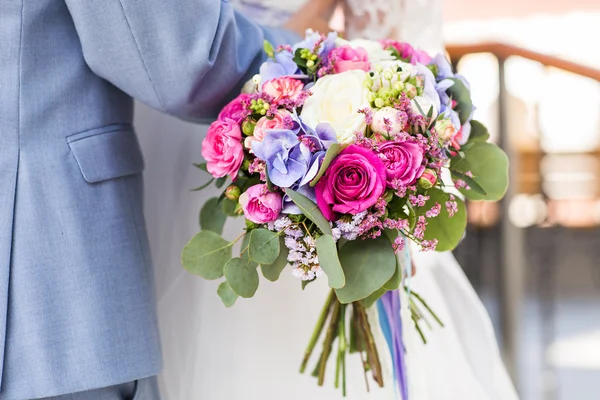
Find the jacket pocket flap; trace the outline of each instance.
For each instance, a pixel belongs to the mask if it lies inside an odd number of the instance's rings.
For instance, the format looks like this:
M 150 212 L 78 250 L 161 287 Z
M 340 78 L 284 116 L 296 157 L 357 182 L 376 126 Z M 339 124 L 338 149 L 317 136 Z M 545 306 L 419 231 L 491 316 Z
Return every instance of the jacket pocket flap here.
M 95 183 L 126 176 L 141 173 L 144 168 L 143 158 L 138 141 L 131 124 L 115 124 L 75 134 L 67 137 L 67 141 L 85 180 L 90 183 Z

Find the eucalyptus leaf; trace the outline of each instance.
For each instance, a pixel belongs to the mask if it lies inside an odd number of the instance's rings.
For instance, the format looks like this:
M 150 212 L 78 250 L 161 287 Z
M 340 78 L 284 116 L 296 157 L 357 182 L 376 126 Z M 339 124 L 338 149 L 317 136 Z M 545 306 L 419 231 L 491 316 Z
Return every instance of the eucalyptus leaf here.
M 332 235 L 331 228 L 328 221 L 323 215 L 316 204 L 306 197 L 301 194 L 290 189 L 286 189 L 286 193 L 291 199 L 300 209 L 305 216 L 315 223 L 322 233 L 328 235 Z
M 394 274 L 385 284 L 384 289 L 390 290 L 394 290 L 398 289 L 401 283 L 403 275 L 402 271 L 402 267 L 399 260 L 396 254 L 396 268 Z M 390 247 L 399 235 L 398 230 L 394 229 L 395 230 L 387 229 L 383 232 L 390 242 Z
M 456 111 L 458 112 L 461 125 L 467 122 L 473 110 L 473 105 L 471 97 L 470 91 L 464 83 L 460 79 L 456 78 L 447 78 L 455 83 L 447 89 L 447 93 L 449 94 L 451 98 L 457 102 Z
M 428 223 L 425 232 L 424 239 L 429 240 L 438 239 L 436 251 L 445 251 L 452 250 L 458 245 L 464 234 L 467 223 L 467 217 L 466 208 L 464 202 L 458 198 L 454 198 L 458 206 L 458 211 L 454 216 L 450 217 L 446 207 L 446 203 L 450 198 L 449 194 L 437 188 L 433 188 L 428 190 L 427 194 L 430 198 L 423 207 L 417 209 L 418 216 L 425 216 L 425 213 L 436 205 L 436 203 L 441 205 L 440 213 L 437 217 L 431 218 L 426 218 Z
M 280 247 L 279 234 L 265 229 L 254 229 L 248 234 L 250 235 L 248 248 L 248 257 L 253 261 L 260 264 L 271 264 L 275 262 L 280 252 Z
M 279 237 L 280 245 L 280 249 L 281 249 L 277 258 L 273 263 L 265 265 L 266 264 L 261 264 L 261 270 L 264 277 L 270 281 L 274 282 L 278 280 L 282 271 L 287 266 L 288 262 L 287 258 L 289 254 L 289 250 L 284 244 L 284 237 Z
M 327 276 L 330 288 L 339 289 L 345 286 L 345 278 L 343 270 L 338 257 L 338 250 L 334 238 L 329 235 L 324 235 L 316 239 L 316 245 L 317 253 L 320 265 Z
M 222 208 L 222 212 L 226 215 L 231 217 L 235 217 L 239 216 L 235 211 L 238 203 L 235 201 L 231 200 L 226 197 L 225 197 L 221 200 Z
M 330 146 L 325 155 L 315 178 L 310 182 L 310 187 L 315 187 L 316 185 L 325 173 L 327 169 L 331 163 L 337 156 L 341 150 L 341 145 L 335 143 Z
M 214 177 L 207 182 L 199 187 L 192 189 L 192 191 L 200 191 L 206 188 L 214 182 L 215 181 Z
M 274 48 L 272 44 L 269 41 L 265 40 L 264 41 L 264 45 L 263 47 L 265 52 L 269 58 L 274 58 L 275 54 Z
M 490 139 L 490 135 L 486 127 L 480 122 L 475 120 L 470 120 L 471 130 L 470 134 L 468 142 L 486 142 Z
M 217 279 L 223 276 L 223 269 L 225 265 L 232 257 L 232 244 L 224 239 L 216 233 L 209 231 L 201 231 L 191 239 L 189 243 L 184 248 L 182 252 L 182 263 L 185 269 L 194 274 L 199 275 L 206 279 L 211 280 Z
M 491 143 L 477 142 L 465 152 L 464 157 L 452 157 L 450 170 L 459 172 L 463 174 L 471 172 L 473 180 L 479 184 L 485 194 L 472 190 L 461 189 L 460 191 L 470 200 L 488 200 L 492 201 L 499 200 L 505 195 L 508 187 L 508 173 L 509 163 L 507 155 L 497 146 Z
M 225 281 L 220 284 L 218 288 L 217 293 L 221 299 L 224 305 L 229 308 L 234 305 L 238 297 L 238 296 L 231 288 L 229 284 Z
M 249 298 L 253 297 L 259 285 L 259 278 L 257 270 L 258 264 L 250 260 L 237 258 L 233 258 L 224 266 L 224 274 L 232 290 L 238 295 L 245 298 Z
M 461 180 L 465 182 L 469 187 L 470 189 L 468 190 L 473 190 L 478 193 L 483 195 L 487 194 L 483 188 L 479 185 L 479 183 L 472 178 L 467 175 L 457 171 L 451 171 L 451 175 L 454 180 Z
M 211 198 L 204 204 L 200 212 L 199 220 L 201 229 L 205 230 L 212 231 L 218 234 L 222 234 L 223 228 L 226 221 L 227 217 L 222 210 L 222 207 L 219 206 L 218 198 Z
M 362 303 L 365 308 L 368 308 L 374 305 L 376 301 L 382 297 L 388 290 L 385 288 L 381 288 L 370 295 L 366 298 L 362 300 Z
M 375 239 L 363 241 L 353 241 L 346 244 L 340 251 L 339 255 L 341 263 L 346 279 L 346 285 L 340 289 L 336 289 L 336 294 L 340 302 L 344 304 L 362 300 L 383 287 L 394 274 L 396 269 L 396 257 L 393 249 L 388 239 L 383 235 Z

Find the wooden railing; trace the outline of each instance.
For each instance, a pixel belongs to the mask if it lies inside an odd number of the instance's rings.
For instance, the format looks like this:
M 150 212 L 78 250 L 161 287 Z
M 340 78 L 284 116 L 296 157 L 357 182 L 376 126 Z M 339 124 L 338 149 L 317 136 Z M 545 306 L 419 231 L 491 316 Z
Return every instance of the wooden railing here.
M 513 379 L 517 381 L 517 356 L 519 352 L 521 339 L 519 328 L 522 323 L 522 310 L 524 299 L 525 273 L 527 269 L 527 259 L 524 245 L 525 239 L 523 230 L 513 225 L 508 218 L 511 200 L 518 191 L 519 163 L 525 161 L 522 156 L 508 139 L 508 117 L 507 110 L 508 96 L 505 83 L 505 61 L 511 57 L 519 57 L 540 63 L 544 66 L 559 69 L 600 82 L 600 70 L 561 58 L 537 52 L 513 45 L 496 42 L 448 45 L 446 49 L 455 69 L 461 58 L 471 54 L 490 53 L 498 59 L 498 84 L 499 88 L 498 105 L 498 143 L 507 153 L 511 159 L 510 176 L 512 183 L 506 197 L 500 204 L 499 216 L 501 215 L 499 230 L 500 266 L 500 283 L 499 297 L 501 316 L 501 327 L 503 347 L 506 364 Z M 543 302 L 542 319 L 543 342 L 547 346 L 553 339 L 553 322 L 554 306 L 552 300 Z M 544 382 L 548 388 L 544 398 L 554 398 L 556 391 L 553 387 L 554 371 L 544 360 Z M 541 145 L 534 155 L 538 163 L 544 155 Z M 546 276 L 557 276 L 553 266 L 543 271 Z M 538 182 L 542 196 L 544 196 L 542 186 Z
M 538 62 L 547 67 L 553 67 L 595 80 L 600 81 L 600 69 L 596 69 L 585 65 L 580 64 L 557 57 L 537 52 L 513 45 L 496 42 L 486 42 L 488 43 L 449 45 L 445 48 L 452 60 L 458 60 L 464 56 L 471 54 L 484 53 L 490 53 L 501 59 L 506 59 L 510 57 L 515 56 Z

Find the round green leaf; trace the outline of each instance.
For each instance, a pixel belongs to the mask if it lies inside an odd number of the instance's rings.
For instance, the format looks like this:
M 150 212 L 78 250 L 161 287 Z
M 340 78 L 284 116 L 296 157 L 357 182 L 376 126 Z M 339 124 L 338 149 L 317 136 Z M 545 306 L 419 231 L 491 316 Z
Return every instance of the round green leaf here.
M 487 142 L 490 136 L 488 131 L 486 127 L 480 122 L 475 120 L 470 120 L 471 130 L 470 134 L 468 142 Z
M 248 257 L 253 261 L 260 264 L 271 264 L 275 262 L 280 252 L 280 247 L 279 234 L 265 229 L 254 229 L 248 234 L 250 235 L 248 247 Z
M 281 250 L 276 260 L 271 264 L 266 265 L 261 263 L 261 270 L 264 277 L 273 283 L 279 279 L 281 273 L 288 263 L 287 259 L 289 252 L 288 248 L 284 244 L 284 237 L 279 237 Z
M 222 234 L 223 228 L 226 221 L 227 217 L 219 204 L 218 198 L 211 198 L 204 204 L 200 212 L 200 223 L 201 229 L 214 232 L 218 234 Z
M 239 216 L 235 211 L 238 203 L 227 198 L 223 198 L 222 201 L 222 211 L 225 215 L 233 217 L 235 217 Z
M 343 270 L 338 257 L 338 252 L 335 241 L 331 235 L 324 235 L 316 239 L 316 245 L 317 253 L 320 265 L 324 271 L 328 278 L 329 286 L 332 288 L 338 289 L 344 287 L 345 283 L 345 278 Z
M 458 211 L 454 216 L 450 217 L 447 210 L 446 205 L 450 195 L 437 188 L 431 188 L 427 193 L 430 198 L 423 207 L 418 207 L 418 215 L 423 215 L 437 203 L 441 205 L 441 210 L 439 216 L 432 218 L 427 218 L 427 225 L 424 237 L 425 240 L 429 240 L 438 239 L 436 251 L 446 251 L 454 249 L 463 237 L 467 223 L 467 217 L 466 208 L 464 202 L 458 198 L 454 198 L 458 206 Z
M 286 193 L 295 204 L 299 207 L 303 214 L 309 219 L 316 224 L 323 234 L 332 235 L 331 226 L 330 228 L 329 222 L 323 215 L 317 205 L 309 199 L 301 194 L 290 189 L 286 189 Z
M 217 279 L 223 276 L 223 269 L 225 265 L 232 257 L 232 244 L 224 239 L 216 233 L 209 231 L 201 231 L 185 246 L 182 252 L 182 263 L 185 269 L 194 274 L 199 275 L 206 279 L 211 280 Z
M 394 290 L 398 289 L 402 280 L 403 275 L 401 263 L 399 261 L 396 255 L 396 266 L 394 274 L 384 285 L 384 289 L 389 290 Z M 394 229 L 395 230 L 387 229 L 383 232 L 390 242 L 390 247 L 392 245 L 399 234 L 398 230 Z
M 250 260 L 237 258 L 233 258 L 225 265 L 224 272 L 227 282 L 233 291 L 238 295 L 245 298 L 251 298 L 255 293 L 259 285 L 259 278 L 257 270 L 258 265 L 254 262 Z
M 508 171 L 509 163 L 507 155 L 497 146 L 491 143 L 477 142 L 464 153 L 464 157 L 457 156 L 452 159 L 450 170 L 457 171 L 463 174 L 471 172 L 473 180 L 483 189 L 484 193 L 473 190 L 460 189 L 461 191 L 469 200 L 500 200 L 506 193 L 508 186 Z
M 346 285 L 340 289 L 336 289 L 336 294 L 340 302 L 345 304 L 364 299 L 379 289 L 383 287 L 394 274 L 396 270 L 396 257 L 393 249 L 388 239 L 384 235 L 372 240 L 357 240 L 349 242 L 340 249 L 339 256 L 346 280 Z
M 234 305 L 238 297 L 238 296 L 231 288 L 229 284 L 225 281 L 220 284 L 218 288 L 217 293 L 226 307 L 230 307 Z

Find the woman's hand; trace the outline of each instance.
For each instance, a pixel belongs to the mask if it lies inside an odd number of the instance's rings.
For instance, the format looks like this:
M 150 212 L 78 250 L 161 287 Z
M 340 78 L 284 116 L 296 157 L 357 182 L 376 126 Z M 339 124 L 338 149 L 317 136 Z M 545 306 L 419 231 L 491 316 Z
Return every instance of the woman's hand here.
M 337 4 L 337 0 L 311 0 L 293 15 L 284 26 L 284 27 L 297 33 L 303 36 L 308 28 L 320 32 L 325 33 L 330 30 L 329 23 Z

